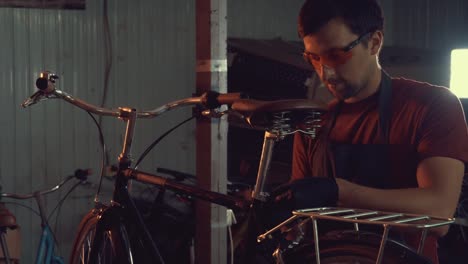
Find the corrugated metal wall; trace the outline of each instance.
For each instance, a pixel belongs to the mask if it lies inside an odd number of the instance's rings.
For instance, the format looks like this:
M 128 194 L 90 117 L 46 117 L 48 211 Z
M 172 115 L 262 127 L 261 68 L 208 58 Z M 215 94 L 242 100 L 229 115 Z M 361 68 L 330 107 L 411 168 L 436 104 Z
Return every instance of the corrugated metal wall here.
M 385 17 L 385 46 L 392 46 L 437 49 L 449 49 L 468 46 L 468 2 L 464 0 L 451 0 L 447 1 L 433 0 L 377 0 L 382 6 Z M 299 40 L 297 33 L 297 14 L 304 0 L 254 0 L 233 0 L 228 2 L 228 37 L 263 39 L 281 38 L 287 40 Z
M 228 0 L 228 37 L 244 38 L 263 39 L 281 38 L 288 40 L 299 40 L 297 32 L 297 14 L 304 0 L 253 0 Z
M 93 168 L 97 175 L 100 152 L 97 130 L 86 113 L 62 101 L 52 100 L 38 104 L 29 109 L 20 109 L 20 103 L 34 92 L 34 82 L 40 71 L 46 69 L 56 72 L 60 77 L 58 88 L 94 104 L 101 103 L 104 86 L 104 66 L 103 1 L 87 1 L 86 10 L 52 10 L 0 8 L 0 107 L 2 113 L 0 117 L 1 134 L 0 141 L 0 178 L 3 192 L 15 192 L 22 193 L 51 186 L 78 168 Z M 108 2 L 108 15 L 112 38 L 113 62 L 106 105 L 113 107 L 124 105 L 133 106 L 142 109 L 151 109 L 169 101 L 191 96 L 194 91 L 195 45 L 194 0 L 159 1 L 145 0 L 120 0 Z M 184 125 L 156 147 L 157 153 L 149 157 L 140 167 L 152 171 L 159 166 L 194 173 L 194 123 Z M 56 235 L 63 255 L 67 257 L 80 217 L 90 208 L 94 188 L 80 186 L 62 206 Z M 165 115 L 157 121 L 143 120 L 138 126 L 133 151 L 135 157 L 153 140 L 173 125 L 190 116 L 192 110 L 186 109 Z M 22 230 L 22 263 L 32 263 L 40 234 L 39 218 L 23 207 L 8 205 L 17 218 Z M 116 160 L 124 133 L 123 122 L 106 118 L 103 123 L 111 161 Z M 47 208 L 52 209 L 58 199 L 58 193 L 47 198 Z M 110 191 L 111 182 L 107 182 L 106 191 Z M 26 202 L 27 206 L 36 206 L 31 202 Z M 53 217 L 51 221 L 53 226 L 57 218 Z

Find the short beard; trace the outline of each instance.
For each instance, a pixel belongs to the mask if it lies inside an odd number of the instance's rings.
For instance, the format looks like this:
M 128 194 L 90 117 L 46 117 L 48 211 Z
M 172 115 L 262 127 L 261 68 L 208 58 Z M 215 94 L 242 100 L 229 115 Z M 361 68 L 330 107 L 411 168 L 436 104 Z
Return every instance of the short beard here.
M 360 86 L 358 87 L 352 86 L 347 83 L 343 83 L 346 87 L 347 88 L 343 90 L 347 93 L 344 94 L 336 92 L 337 91 L 333 92 L 333 91 L 329 89 L 330 92 L 332 93 L 334 97 L 340 101 L 344 101 L 345 100 L 353 97 L 360 93 L 364 86 Z

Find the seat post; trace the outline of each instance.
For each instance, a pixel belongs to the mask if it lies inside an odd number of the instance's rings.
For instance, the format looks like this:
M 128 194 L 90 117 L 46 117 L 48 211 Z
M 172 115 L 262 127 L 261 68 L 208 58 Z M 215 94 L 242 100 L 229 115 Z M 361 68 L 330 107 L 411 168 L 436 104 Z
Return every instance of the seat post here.
M 276 141 L 280 140 L 282 138 L 278 134 L 272 133 L 268 131 L 265 131 L 264 138 L 263 146 L 261 154 L 255 187 L 252 193 L 252 198 L 256 200 L 262 201 L 266 201 L 269 195 L 264 189 L 267 178 L 268 171 L 270 166 L 274 146 Z
M 4 260 L 6 264 L 10 264 L 11 262 L 10 256 L 9 255 L 8 246 L 6 242 L 6 238 L 5 237 L 7 229 L 6 227 L 0 227 L 0 242 L 3 254 Z

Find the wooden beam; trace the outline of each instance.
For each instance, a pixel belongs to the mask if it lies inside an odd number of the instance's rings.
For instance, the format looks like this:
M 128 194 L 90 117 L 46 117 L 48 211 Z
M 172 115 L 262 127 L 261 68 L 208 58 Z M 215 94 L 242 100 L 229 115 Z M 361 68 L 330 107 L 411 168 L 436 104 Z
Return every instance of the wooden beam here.
M 196 90 L 198 95 L 211 89 L 218 92 L 227 92 L 227 63 L 226 45 L 227 33 L 226 14 L 227 0 L 196 0 Z M 208 190 L 226 193 L 227 179 L 227 121 L 221 120 L 198 119 L 196 129 L 196 170 L 198 186 Z M 226 263 L 227 259 L 226 214 L 226 208 L 201 201 L 197 201 L 196 206 L 195 260 L 196 263 Z

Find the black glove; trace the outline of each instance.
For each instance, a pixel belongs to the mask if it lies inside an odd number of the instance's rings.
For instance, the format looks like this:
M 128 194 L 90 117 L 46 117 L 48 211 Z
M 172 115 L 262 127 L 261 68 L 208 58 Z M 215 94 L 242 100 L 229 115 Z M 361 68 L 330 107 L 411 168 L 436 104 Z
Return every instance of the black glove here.
M 308 177 L 310 178 L 299 179 L 275 188 L 270 194 L 271 199 L 268 207 L 270 220 L 275 224 L 278 224 L 292 215 L 291 213 L 293 210 L 311 208 L 331 206 L 336 206 L 338 198 L 338 187 L 334 178 L 316 177 Z
M 294 205 L 294 209 L 299 209 L 320 207 L 329 206 L 336 206 L 338 199 L 338 186 L 334 178 L 316 177 L 309 177 L 291 182 L 290 187 L 292 193 L 292 197 Z

